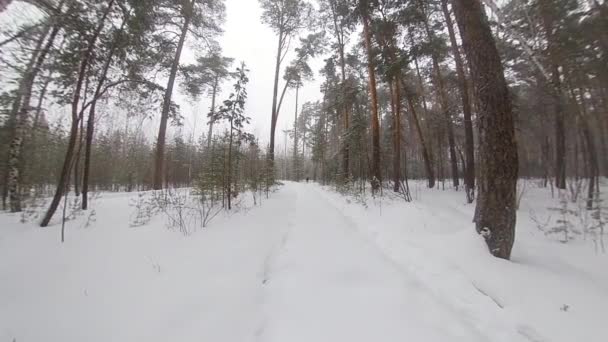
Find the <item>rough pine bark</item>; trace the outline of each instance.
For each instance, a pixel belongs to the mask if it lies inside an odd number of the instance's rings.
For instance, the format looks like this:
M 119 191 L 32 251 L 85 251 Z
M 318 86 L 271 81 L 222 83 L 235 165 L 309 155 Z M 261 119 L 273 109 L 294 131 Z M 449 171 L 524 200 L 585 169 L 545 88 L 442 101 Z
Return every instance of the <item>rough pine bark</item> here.
M 478 196 L 475 219 L 476 231 L 484 237 L 490 251 L 494 256 L 506 259 L 510 258 L 515 236 L 516 212 L 516 188 L 518 173 L 518 158 L 512 105 L 504 75 L 504 69 L 485 13 L 479 0 L 454 0 L 453 4 L 457 22 L 462 36 L 464 48 L 470 66 L 475 98 L 477 102 L 478 114 L 479 149 L 479 161 Z
M 171 67 L 167 87 L 165 91 L 159 131 L 157 139 L 155 158 L 155 163 L 153 183 L 153 190 L 159 190 L 163 188 L 164 166 L 164 159 L 166 139 L 166 134 L 169 116 L 172 100 L 172 94 L 182 52 L 186 37 L 189 31 L 189 28 L 192 17 L 191 13 L 195 4 L 195 0 L 193 0 L 188 4 L 190 8 L 184 12 L 186 13 L 184 20 L 174 58 Z

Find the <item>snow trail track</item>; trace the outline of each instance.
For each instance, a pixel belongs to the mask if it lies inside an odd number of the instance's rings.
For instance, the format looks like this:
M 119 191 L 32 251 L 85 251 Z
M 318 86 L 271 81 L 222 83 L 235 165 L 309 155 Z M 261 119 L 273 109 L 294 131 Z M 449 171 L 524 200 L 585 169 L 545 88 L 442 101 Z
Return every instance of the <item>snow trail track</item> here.
M 318 188 L 300 184 L 289 183 L 284 190 L 288 201 L 295 202 L 295 216 L 286 223 L 285 234 L 279 247 L 280 252 L 275 251 L 268 276 L 264 283 L 264 321 L 257 333 L 258 341 L 372 341 L 380 339 L 384 341 L 401 341 L 405 338 L 414 338 L 418 341 L 489 341 L 493 339 L 465 320 L 446 303 L 433 296 L 416 277 L 402 270 L 389 259 L 370 241 L 357 231 L 355 223 L 343 214 L 319 193 Z M 514 341 L 515 336 L 504 332 L 505 341 Z M 501 332 L 492 331 L 492 336 L 500 336 Z

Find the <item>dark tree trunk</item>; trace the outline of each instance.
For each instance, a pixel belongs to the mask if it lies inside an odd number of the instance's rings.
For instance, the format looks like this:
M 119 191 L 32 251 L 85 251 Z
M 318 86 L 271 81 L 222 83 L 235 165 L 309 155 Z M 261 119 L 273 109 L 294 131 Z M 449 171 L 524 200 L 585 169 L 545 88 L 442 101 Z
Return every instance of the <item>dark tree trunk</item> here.
M 479 162 L 478 197 L 475 217 L 476 229 L 485 239 L 490 252 L 497 257 L 506 259 L 510 258 L 515 236 L 516 210 L 516 189 L 518 173 L 518 159 L 511 100 L 505 79 L 503 66 L 485 13 L 482 6 L 478 0 L 453 0 L 454 10 L 463 41 L 471 72 L 478 112 L 479 150 Z
M 475 179 L 474 144 L 472 117 L 472 112 L 469 91 L 463 63 L 456 38 L 450 13 L 448 9 L 447 0 L 442 0 L 442 8 L 446 23 L 454 56 L 459 85 L 459 89 L 461 97 L 464 120 L 465 136 L 465 149 L 464 179 L 468 202 L 472 203 L 474 199 Z
M 80 171 L 80 161 L 82 153 L 82 149 L 85 136 L 84 133 L 84 121 L 81 117 L 80 121 L 79 140 L 78 138 L 77 148 L 73 170 L 74 180 L 74 192 L 76 196 L 80 196 L 80 186 L 81 182 Z
M 193 0 L 189 3 L 190 9 L 185 11 L 186 13 L 180 36 L 170 71 L 167 87 L 164 95 L 160 126 L 157 140 L 155 158 L 155 163 L 153 183 L 153 190 L 159 190 L 163 188 L 163 179 L 165 175 L 164 170 L 164 158 L 166 139 L 166 133 L 172 100 L 172 94 L 182 52 L 185 40 L 188 33 L 190 24 L 192 17 L 192 11 L 195 4 L 195 0 Z
M 380 186 L 382 179 L 380 168 L 380 129 L 378 107 L 378 101 L 376 80 L 371 38 L 371 33 L 369 25 L 369 17 L 365 13 L 362 18 L 364 29 L 364 38 L 368 62 L 368 68 L 369 88 L 372 112 L 371 113 L 372 146 L 372 186 L 376 191 Z

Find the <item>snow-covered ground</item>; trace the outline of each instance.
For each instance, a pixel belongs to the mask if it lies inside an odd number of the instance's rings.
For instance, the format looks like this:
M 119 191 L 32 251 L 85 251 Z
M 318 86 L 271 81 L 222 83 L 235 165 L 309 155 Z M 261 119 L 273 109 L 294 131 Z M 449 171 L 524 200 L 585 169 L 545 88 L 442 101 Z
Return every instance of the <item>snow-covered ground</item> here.
M 417 183 L 412 185 L 415 201 L 409 204 L 395 198 L 367 199 L 365 204 L 312 183 L 287 183 L 260 206 L 219 217 L 207 227 L 187 236 L 166 228 L 161 216 L 142 227 L 130 227 L 134 209 L 129 204 L 138 194 L 105 194 L 94 203 L 95 220 L 88 223 L 85 215 L 67 223 L 66 243 L 59 243 L 60 224 L 42 230 L 33 223 L 19 223 L 21 215 L 0 214 L 0 341 L 104 341 L 266 341 L 270 342 L 371 341 L 564 341 L 608 342 L 608 330 L 605 326 L 608 315 L 608 255 L 597 251 L 591 237 L 581 235 L 565 244 L 558 241 L 559 236 L 547 236 L 536 227 L 557 214 L 547 208 L 560 206 L 547 190 L 529 185 L 522 199 L 512 262 L 490 257 L 482 240 L 474 233 L 471 221 L 474 206 L 465 204 L 463 192 L 429 190 Z

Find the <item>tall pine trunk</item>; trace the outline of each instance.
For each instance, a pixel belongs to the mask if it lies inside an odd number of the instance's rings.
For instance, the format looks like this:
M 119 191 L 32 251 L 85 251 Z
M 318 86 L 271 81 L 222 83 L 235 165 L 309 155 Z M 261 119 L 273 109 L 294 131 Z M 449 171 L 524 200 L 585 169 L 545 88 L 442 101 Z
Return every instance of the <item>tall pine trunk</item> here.
M 298 157 L 298 135 L 297 126 L 299 98 L 299 83 L 296 87 L 296 99 L 295 103 L 294 126 L 294 130 L 293 161 L 294 175 L 294 179 L 297 183 L 300 179 Z
M 469 92 L 464 65 L 458 46 L 451 16 L 448 9 L 447 0 L 442 0 L 442 9 L 445 19 L 454 56 L 458 80 L 458 84 L 461 97 L 464 120 L 465 138 L 465 153 L 464 174 L 465 190 L 467 194 L 467 202 L 472 203 L 474 199 L 475 179 L 474 145 L 474 141 L 472 119 L 472 112 Z
M 163 188 L 163 179 L 165 175 L 164 168 L 164 159 L 166 139 L 166 134 L 169 116 L 172 100 L 172 94 L 182 52 L 186 37 L 189 31 L 189 28 L 195 3 L 195 0 L 192 0 L 189 4 L 190 8 L 184 11 L 186 14 L 184 20 L 175 54 L 170 71 L 167 87 L 164 95 L 162 112 L 156 147 L 153 186 L 153 190 L 159 190 Z
M 398 77 L 396 77 L 391 82 L 390 86 L 392 107 L 393 107 L 393 120 L 392 124 L 393 146 L 393 192 L 399 192 L 401 188 L 401 98 Z
M 566 144 L 564 111 L 561 78 L 559 68 L 559 61 L 558 50 L 554 29 L 554 24 L 553 9 L 554 3 L 549 3 L 549 0 L 540 0 L 540 11 L 543 28 L 545 32 L 548 45 L 547 49 L 549 56 L 551 75 L 551 87 L 550 91 L 553 102 L 555 119 L 554 127 L 555 141 L 555 173 L 556 187 L 559 189 L 566 189 Z
M 368 78 L 372 112 L 371 113 L 372 146 L 372 186 L 374 190 L 378 190 L 381 184 L 382 178 L 380 168 L 380 130 L 377 89 L 374 62 L 371 38 L 371 33 L 369 25 L 369 17 L 365 13 L 362 18 L 364 29 L 364 39 L 368 62 Z
M 434 81 L 442 112 L 444 113 L 447 133 L 449 150 L 451 171 L 453 181 L 453 185 L 457 190 L 459 186 L 458 164 L 455 146 L 455 140 L 453 128 L 452 117 L 449 105 L 443 77 L 441 73 L 439 62 L 439 56 L 434 48 L 431 52 L 431 56 L 434 74 Z M 423 14 L 424 18 L 423 22 L 429 43 L 433 43 L 434 36 L 430 29 L 427 16 Z M 424 13 L 424 4 L 420 3 L 421 8 Z
M 518 173 L 518 156 L 514 125 L 513 111 L 501 61 L 486 15 L 479 0 L 454 0 L 453 4 L 456 18 L 462 36 L 464 48 L 470 66 L 475 98 L 478 104 L 479 160 L 478 196 L 475 219 L 477 232 L 483 236 L 491 253 L 498 258 L 510 259 L 515 236 L 516 212 L 516 189 Z

